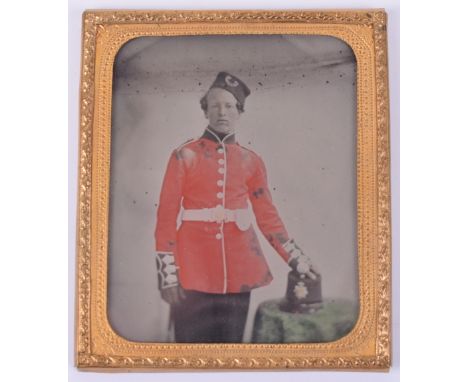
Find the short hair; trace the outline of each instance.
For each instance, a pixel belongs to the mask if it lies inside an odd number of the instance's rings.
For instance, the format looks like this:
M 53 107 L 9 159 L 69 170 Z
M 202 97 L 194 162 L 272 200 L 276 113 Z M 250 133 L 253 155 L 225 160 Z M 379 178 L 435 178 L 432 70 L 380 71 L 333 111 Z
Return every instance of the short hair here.
M 201 107 L 204 112 L 207 112 L 208 107 L 207 96 L 209 92 L 211 89 L 201 98 L 200 103 Z M 239 113 L 243 113 L 244 111 L 244 105 L 240 103 L 240 102 L 236 100 L 236 106 Z

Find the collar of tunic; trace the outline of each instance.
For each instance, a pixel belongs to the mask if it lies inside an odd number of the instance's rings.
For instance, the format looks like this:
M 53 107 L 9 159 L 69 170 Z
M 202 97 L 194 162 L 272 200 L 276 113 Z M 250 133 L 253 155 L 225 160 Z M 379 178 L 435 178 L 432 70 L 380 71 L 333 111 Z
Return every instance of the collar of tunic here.
M 207 139 L 217 143 L 225 142 L 223 143 L 227 144 L 231 144 L 236 143 L 235 135 L 234 134 L 230 135 L 222 134 L 217 133 L 208 127 L 207 127 L 204 132 L 202 136 L 199 138 Z

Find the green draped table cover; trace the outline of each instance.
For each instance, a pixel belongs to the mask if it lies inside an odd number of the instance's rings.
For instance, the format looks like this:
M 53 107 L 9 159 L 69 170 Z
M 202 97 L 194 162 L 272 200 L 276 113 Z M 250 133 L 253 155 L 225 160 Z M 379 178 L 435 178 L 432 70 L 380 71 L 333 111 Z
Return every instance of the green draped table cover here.
M 311 313 L 292 313 L 284 312 L 279 309 L 280 299 L 276 299 L 263 302 L 259 306 L 256 313 L 252 337 L 252 343 L 284 343 L 317 342 L 330 342 L 341 338 L 351 331 L 357 321 L 358 313 L 358 307 L 353 303 L 347 300 L 339 299 L 328 299 L 324 300 L 323 307 Z

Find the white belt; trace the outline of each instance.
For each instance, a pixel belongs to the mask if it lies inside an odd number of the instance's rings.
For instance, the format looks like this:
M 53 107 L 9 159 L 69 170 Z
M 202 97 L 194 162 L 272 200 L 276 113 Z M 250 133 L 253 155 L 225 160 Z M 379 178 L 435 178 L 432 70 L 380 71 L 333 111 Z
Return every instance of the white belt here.
M 216 222 L 218 223 L 225 222 L 235 222 L 239 229 L 243 231 L 247 230 L 251 224 L 250 218 L 249 209 L 240 209 L 232 210 L 223 208 L 220 204 L 219 206 L 213 208 L 193 209 L 184 209 L 182 213 L 182 220 L 185 221 Z

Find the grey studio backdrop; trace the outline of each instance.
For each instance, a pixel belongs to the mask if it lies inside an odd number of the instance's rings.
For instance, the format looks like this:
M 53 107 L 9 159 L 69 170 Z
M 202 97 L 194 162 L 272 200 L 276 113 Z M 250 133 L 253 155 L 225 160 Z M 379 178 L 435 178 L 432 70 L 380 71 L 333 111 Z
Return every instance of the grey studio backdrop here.
M 112 134 L 109 233 L 108 317 L 115 331 L 129 340 L 163 342 L 168 340 L 169 307 L 158 295 L 154 253 L 154 232 L 160 188 L 169 156 L 174 149 L 189 139 L 199 137 L 208 124 L 198 103 L 219 71 L 227 71 L 241 78 L 251 89 L 236 135 L 238 142 L 261 155 L 267 167 L 269 183 L 275 204 L 290 234 L 313 259 L 322 276 L 323 298 L 343 298 L 358 303 L 357 243 L 356 238 L 356 62 L 352 50 L 342 40 L 325 36 L 242 36 L 143 37 L 132 40 L 122 47 L 115 60 L 112 108 Z M 274 278 L 272 283 L 253 292 L 244 340 L 249 343 L 256 309 L 262 301 L 284 296 L 289 268 L 259 232 L 259 238 Z

